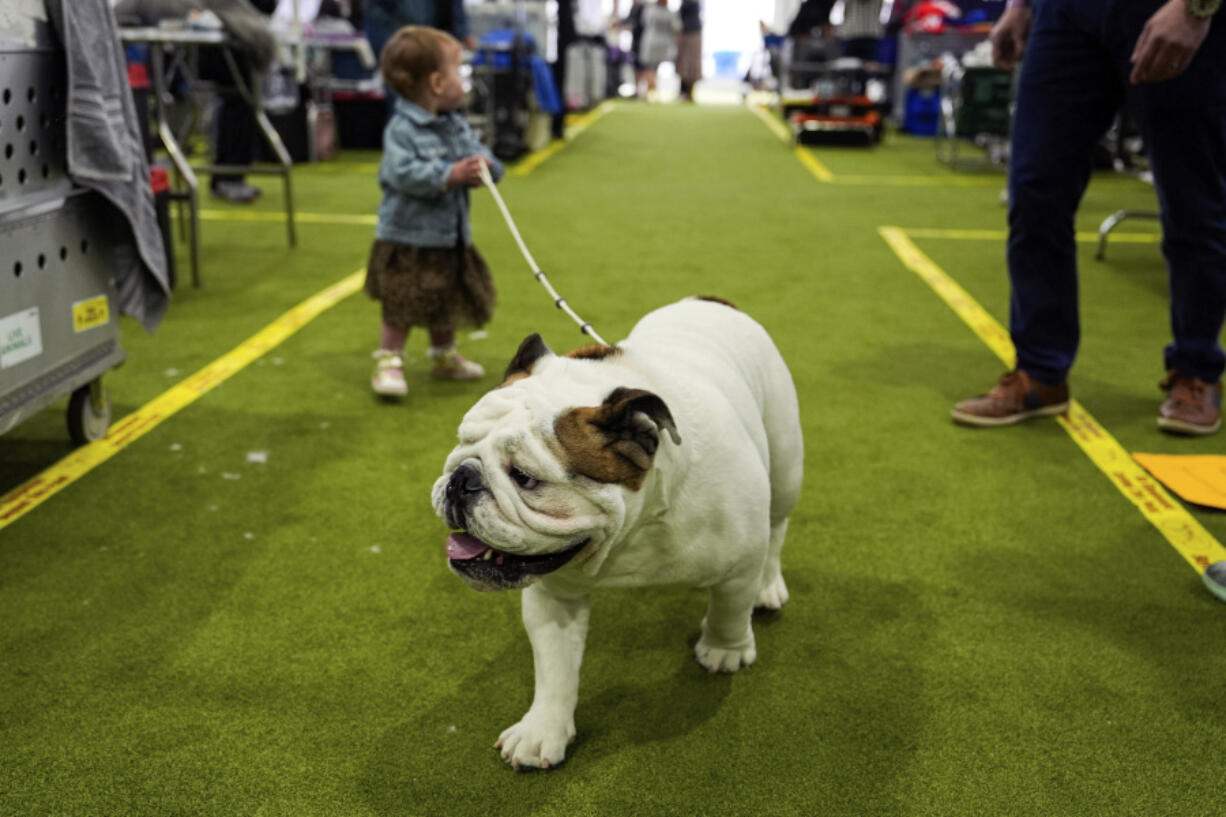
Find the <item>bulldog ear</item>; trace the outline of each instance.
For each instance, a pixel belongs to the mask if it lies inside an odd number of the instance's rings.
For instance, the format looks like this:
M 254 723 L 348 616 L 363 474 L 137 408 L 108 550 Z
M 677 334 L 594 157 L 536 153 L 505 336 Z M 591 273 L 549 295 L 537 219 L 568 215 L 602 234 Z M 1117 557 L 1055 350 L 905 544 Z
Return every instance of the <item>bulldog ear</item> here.
M 504 381 L 517 375 L 526 376 L 530 374 L 532 366 L 540 359 L 554 354 L 548 347 L 538 333 L 533 333 L 525 338 L 521 343 L 515 355 L 510 362 L 504 374 Z
M 681 440 L 671 413 L 663 400 L 652 392 L 636 389 L 618 388 L 608 395 L 600 406 L 570 409 L 555 421 L 555 434 L 568 455 L 571 467 L 577 472 L 602 482 L 620 482 L 635 491 L 640 487 L 658 449 L 660 430 L 667 431 L 674 444 L 680 444 Z
M 680 445 L 681 440 L 673 418 L 667 406 L 659 396 L 646 390 L 619 387 L 607 396 L 593 422 L 609 433 L 625 439 L 632 439 L 643 448 L 648 457 L 653 455 L 658 444 L 658 430 L 667 430 L 674 444 Z M 644 416 L 652 422 L 644 422 Z

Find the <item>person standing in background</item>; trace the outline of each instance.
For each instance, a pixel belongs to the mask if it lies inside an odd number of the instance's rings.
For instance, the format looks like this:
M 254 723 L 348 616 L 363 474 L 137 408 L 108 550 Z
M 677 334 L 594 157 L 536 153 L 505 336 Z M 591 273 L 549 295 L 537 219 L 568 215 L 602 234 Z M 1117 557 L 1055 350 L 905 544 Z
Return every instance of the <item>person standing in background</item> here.
M 406 25 L 417 25 L 435 28 L 448 32 L 470 50 L 475 47 L 475 40 L 470 36 L 468 19 L 463 0 L 363 0 L 365 32 L 376 57 L 380 54 L 384 45 L 394 32 Z
M 884 29 L 881 19 L 883 0 L 844 0 L 843 21 L 836 27 L 836 35 L 840 41 L 842 56 L 858 58 L 867 61 L 876 60 L 880 40 L 884 33 Z
M 1008 71 L 1021 64 L 1012 133 L 1009 172 L 1009 234 L 1005 255 L 1011 287 L 1010 332 L 1016 352 L 1016 368 L 1004 374 L 988 393 L 956 404 L 952 420 L 969 426 L 998 427 L 1066 412 L 1071 398 L 1067 379 L 1080 343 L 1075 216 L 1092 172 L 1094 146 L 1127 102 L 1146 145 L 1159 203 L 1170 300 L 1171 341 L 1163 352 L 1164 377 L 1158 386 L 1168 395 L 1158 410 L 1157 425 L 1164 432 L 1187 435 L 1213 435 L 1221 426 L 1222 375 L 1226 362 L 1220 339 L 1226 315 L 1226 76 L 1226 24 L 1216 0 L 1037 0 L 1013 0 L 991 32 L 994 63 Z
M 217 104 L 214 137 L 214 164 L 234 168 L 245 168 L 254 162 L 259 128 L 250 106 L 236 86 L 223 52 L 227 50 L 246 76 L 251 76 L 252 56 L 247 52 L 227 46 L 222 48 L 202 48 L 199 53 L 199 77 L 217 83 Z M 229 202 L 244 204 L 254 202 L 262 193 L 262 189 L 248 183 L 244 173 L 212 173 L 209 188 L 212 196 Z M 248 0 L 248 4 L 262 15 L 269 17 L 276 11 L 277 0 Z
M 655 95 L 657 74 L 660 63 L 675 60 L 676 38 L 681 26 L 678 16 L 668 9 L 668 0 L 659 0 L 654 4 L 645 6 L 642 14 L 643 30 L 641 55 L 647 98 L 651 99 Z
M 680 6 L 679 13 L 681 28 L 677 46 L 677 72 L 681 81 L 681 99 L 692 100 L 693 87 L 702 76 L 702 33 L 701 4 L 696 0 L 683 0 Z
M 631 47 L 630 51 L 633 62 L 635 81 L 636 96 L 642 96 L 646 80 L 645 66 L 642 61 L 642 55 L 643 21 L 646 4 L 645 0 L 632 0 L 632 4 L 625 18 L 620 21 L 620 26 L 631 31 Z

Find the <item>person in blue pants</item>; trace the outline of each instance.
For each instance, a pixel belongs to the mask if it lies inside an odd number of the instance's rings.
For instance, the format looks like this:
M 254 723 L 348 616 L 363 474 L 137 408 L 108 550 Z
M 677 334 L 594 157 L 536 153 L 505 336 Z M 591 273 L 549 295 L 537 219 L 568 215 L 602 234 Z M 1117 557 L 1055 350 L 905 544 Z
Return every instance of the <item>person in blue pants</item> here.
M 456 37 L 467 48 L 472 49 L 476 43 L 470 36 L 468 19 L 463 0 L 367 0 L 364 6 L 364 31 L 377 57 L 388 39 L 401 27 L 407 25 L 418 25 L 434 27 L 446 31 Z
M 1009 231 L 1007 261 L 1011 286 L 1010 328 L 1018 363 L 986 394 L 956 404 L 952 419 L 967 426 L 994 427 L 1066 412 L 1069 400 L 1067 377 L 1080 342 L 1074 218 L 1092 169 L 1093 149 L 1123 104 L 1129 105 L 1148 151 L 1160 209 L 1170 296 L 1171 342 L 1164 351 L 1165 376 L 1159 385 L 1168 393 L 1156 420 L 1162 431 L 1187 435 L 1209 435 L 1220 429 L 1221 379 L 1226 360 L 1219 340 L 1226 315 L 1226 19 L 1216 13 L 1222 0 L 1012 0 L 991 34 L 996 65 L 1010 70 L 1021 60 L 1009 173 Z

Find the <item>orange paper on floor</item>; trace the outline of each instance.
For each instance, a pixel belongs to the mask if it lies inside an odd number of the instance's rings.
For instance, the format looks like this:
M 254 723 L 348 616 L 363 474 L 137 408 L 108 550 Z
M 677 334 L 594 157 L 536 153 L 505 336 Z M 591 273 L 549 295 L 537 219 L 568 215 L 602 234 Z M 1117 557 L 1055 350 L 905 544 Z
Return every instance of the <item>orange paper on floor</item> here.
M 1226 510 L 1226 455 L 1173 455 L 1134 453 L 1133 458 L 1164 486 L 1184 500 L 1191 503 Z

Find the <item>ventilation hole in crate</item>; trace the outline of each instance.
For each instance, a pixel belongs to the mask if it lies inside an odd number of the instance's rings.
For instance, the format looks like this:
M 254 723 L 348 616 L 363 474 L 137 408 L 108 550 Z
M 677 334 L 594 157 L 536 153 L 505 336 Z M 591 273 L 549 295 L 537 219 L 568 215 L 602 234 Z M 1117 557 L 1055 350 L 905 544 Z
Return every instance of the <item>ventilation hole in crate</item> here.
M 80 242 L 80 250 L 82 254 L 87 254 L 89 247 L 88 240 L 83 238 Z
M 43 163 L 41 166 L 41 174 L 43 179 L 49 178 L 50 174 L 50 169 L 48 163 Z
M 41 113 L 39 119 L 40 127 L 43 129 L 48 129 L 50 122 L 50 120 L 47 114 Z
M 18 172 L 18 176 L 17 177 L 19 185 L 24 185 L 26 181 L 27 177 L 27 173 L 25 169 L 21 168 Z
M 6 105 L 10 103 L 12 98 L 12 94 L 11 89 L 5 88 L 0 98 L 2 98 L 4 104 Z
M 38 144 L 36 140 L 31 140 L 29 148 L 31 156 L 38 156 Z
M 68 253 L 67 247 L 62 245 L 59 249 L 59 257 L 61 261 L 66 260 Z
M 16 128 L 20 131 L 24 130 L 25 126 L 25 117 L 22 115 L 18 115 L 16 119 Z
M 23 264 L 19 261 L 15 261 L 13 267 L 13 273 L 15 277 L 21 277 L 23 270 Z
M 6 159 L 11 159 L 14 151 L 12 143 L 6 143 L 4 153 Z
M 28 102 L 32 103 L 36 100 L 37 96 L 37 90 L 33 87 L 29 87 L 27 91 L 26 97 Z
M 40 270 L 45 268 L 47 260 L 46 255 L 42 253 L 40 253 L 37 258 L 37 265 Z

